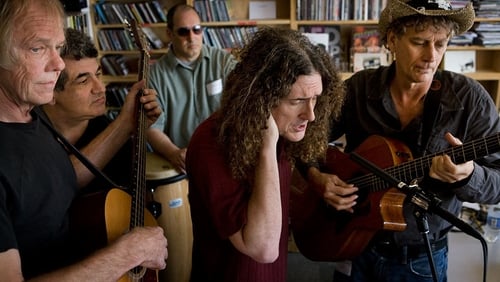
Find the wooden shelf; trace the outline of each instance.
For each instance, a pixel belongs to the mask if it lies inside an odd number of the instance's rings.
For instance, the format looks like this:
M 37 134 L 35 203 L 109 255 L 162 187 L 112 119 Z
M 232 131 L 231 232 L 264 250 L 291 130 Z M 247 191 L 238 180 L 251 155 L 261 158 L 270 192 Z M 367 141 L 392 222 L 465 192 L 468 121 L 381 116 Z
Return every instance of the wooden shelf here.
M 454 50 L 467 50 L 486 51 L 500 51 L 500 46 L 481 46 L 477 45 L 463 46 L 459 46 L 451 45 L 447 47 L 448 52 L 449 51 Z
M 138 75 L 136 74 L 129 74 L 131 75 L 119 76 L 104 75 L 101 77 L 102 81 L 106 84 L 111 83 L 127 83 L 136 82 L 138 78 Z
M 332 25 L 345 26 L 366 25 L 377 25 L 379 21 L 373 20 L 362 21 L 356 20 L 335 21 L 318 21 L 306 20 L 302 20 L 300 21 L 296 21 L 294 22 L 298 25 Z
M 127 28 L 127 25 L 125 24 L 94 24 L 95 29 L 103 29 L 122 28 Z M 140 24 L 140 26 L 147 27 L 157 27 L 166 28 L 166 23 L 146 23 L 144 24 Z
M 489 80 L 493 81 L 500 80 L 500 74 L 499 72 L 491 71 L 480 70 L 475 72 L 469 73 L 465 73 L 463 74 L 478 81 L 485 80 Z
M 131 50 L 118 50 L 102 51 L 103 50 L 99 51 L 100 56 L 109 55 L 124 55 L 128 56 L 133 55 L 139 55 L 139 51 Z M 164 48 L 160 49 L 152 49 L 147 52 L 152 55 L 159 54 L 163 54 L 167 52 L 168 50 L 167 48 Z
M 269 25 L 274 25 L 272 26 L 281 25 L 290 25 L 291 22 L 290 19 L 276 19 L 274 20 L 243 20 L 233 21 L 211 22 L 202 22 L 202 25 L 208 27 L 213 27 L 234 26 L 248 26 Z

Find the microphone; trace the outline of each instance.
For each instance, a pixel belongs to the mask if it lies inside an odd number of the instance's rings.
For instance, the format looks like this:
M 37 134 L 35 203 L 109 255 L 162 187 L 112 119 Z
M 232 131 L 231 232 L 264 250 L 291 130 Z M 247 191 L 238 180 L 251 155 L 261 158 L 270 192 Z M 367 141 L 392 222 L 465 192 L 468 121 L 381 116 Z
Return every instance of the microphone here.
M 363 167 L 378 176 L 392 186 L 396 187 L 408 195 L 410 202 L 423 210 L 433 212 L 441 217 L 467 234 L 479 240 L 484 240 L 481 234 L 474 228 L 445 209 L 441 208 L 441 200 L 433 193 L 424 191 L 416 184 L 409 185 L 397 179 L 371 162 L 354 152 L 350 154 L 350 158 Z

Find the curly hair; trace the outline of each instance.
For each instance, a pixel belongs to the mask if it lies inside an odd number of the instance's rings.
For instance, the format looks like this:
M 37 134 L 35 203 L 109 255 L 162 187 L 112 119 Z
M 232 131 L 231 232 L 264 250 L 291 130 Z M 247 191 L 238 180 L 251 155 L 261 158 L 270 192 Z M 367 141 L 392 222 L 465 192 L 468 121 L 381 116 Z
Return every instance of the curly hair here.
M 286 142 L 287 152 L 291 161 L 298 159 L 304 162 L 317 161 L 323 157 L 328 145 L 329 125 L 331 118 L 338 116 L 344 97 L 344 91 L 341 80 L 329 56 L 324 49 L 313 44 L 299 32 L 294 30 L 268 27 L 262 27 L 252 37 L 250 41 L 239 53 L 240 61 L 227 78 L 219 112 L 220 116 L 218 124 L 218 141 L 224 145 L 233 177 L 240 179 L 250 178 L 254 173 L 259 151 L 263 140 L 262 129 L 266 129 L 266 122 L 273 108 L 277 106 L 280 100 L 290 94 L 292 86 L 300 75 L 309 75 L 316 72 L 320 74 L 322 79 L 323 92 L 318 98 L 314 111 L 316 119 L 308 124 L 304 139 L 298 142 Z
M 412 27 L 415 31 L 420 32 L 432 27 L 436 30 L 443 28 L 448 31 L 449 38 L 458 33 L 459 27 L 458 23 L 445 16 L 435 16 L 414 15 L 410 16 L 399 18 L 393 21 L 389 26 L 387 30 L 386 34 L 381 34 L 381 40 L 384 45 L 387 43 L 387 35 L 390 31 L 394 32 L 397 37 L 400 37 L 406 33 L 406 29 Z
M 66 28 L 65 33 L 66 43 L 61 50 L 60 56 L 64 59 L 79 60 L 86 58 L 98 58 L 98 51 L 95 46 L 90 37 L 80 31 L 70 28 Z M 67 76 L 67 72 L 63 69 L 56 83 L 55 90 L 58 91 L 63 91 L 68 78 Z

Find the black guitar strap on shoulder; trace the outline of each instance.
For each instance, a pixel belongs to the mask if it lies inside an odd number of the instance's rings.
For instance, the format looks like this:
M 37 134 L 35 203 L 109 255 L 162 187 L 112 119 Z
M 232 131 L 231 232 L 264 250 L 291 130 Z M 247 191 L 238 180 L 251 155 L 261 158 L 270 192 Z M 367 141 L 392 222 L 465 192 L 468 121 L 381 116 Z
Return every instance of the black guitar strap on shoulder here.
M 33 110 L 37 115 L 45 126 L 53 133 L 56 138 L 62 145 L 73 153 L 92 173 L 97 177 L 101 178 L 111 186 L 109 187 L 115 187 L 124 189 L 124 187 L 116 184 L 106 175 L 99 169 L 86 157 L 72 144 L 60 133 L 53 127 L 52 123 L 47 120 L 39 107 L 35 107 Z
M 424 103 L 423 122 L 422 135 L 421 139 L 423 144 L 425 141 L 425 146 L 421 148 L 426 151 L 429 144 L 430 133 L 438 117 L 438 111 L 440 103 L 442 90 L 441 76 L 440 73 L 437 73 L 432 82 L 426 98 Z

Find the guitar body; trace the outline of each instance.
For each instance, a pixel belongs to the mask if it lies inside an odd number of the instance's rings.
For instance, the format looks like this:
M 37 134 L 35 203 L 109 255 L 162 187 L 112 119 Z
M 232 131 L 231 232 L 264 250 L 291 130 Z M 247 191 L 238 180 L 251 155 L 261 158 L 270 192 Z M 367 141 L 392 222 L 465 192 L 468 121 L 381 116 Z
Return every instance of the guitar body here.
M 82 196 L 75 201 L 72 206 L 71 221 L 72 222 L 71 229 L 75 242 L 79 248 L 79 257 L 87 255 L 96 250 L 104 247 L 114 241 L 129 230 L 131 213 L 131 203 L 132 197 L 126 192 L 116 187 L 105 192 L 98 192 Z M 118 281 L 125 282 L 133 281 L 158 282 L 158 271 L 147 269 L 143 276 L 137 278 L 131 276 L 129 272 L 123 275 Z M 144 226 L 157 226 L 156 220 L 147 209 L 144 213 Z
M 292 181 L 291 204 L 290 208 L 291 226 L 295 242 L 301 253 L 307 258 L 317 261 L 336 261 L 354 258 L 362 252 L 376 233 L 382 230 L 403 231 L 406 227 L 402 209 L 406 195 L 394 188 L 385 188 L 381 182 L 379 191 L 372 191 L 356 185 L 360 188 L 358 192 L 359 196 L 353 214 L 343 211 L 337 211 L 332 207 L 326 204 L 321 195 L 313 190 L 303 178 L 299 172 L 295 170 Z M 399 164 L 412 158 L 411 151 L 404 145 L 394 140 L 378 136 L 371 136 L 354 151 L 379 167 L 384 168 Z M 348 180 L 367 174 L 367 172 L 353 161 L 346 154 L 333 147 L 328 149 L 325 166 L 321 171 L 335 174 L 348 183 L 353 183 Z

